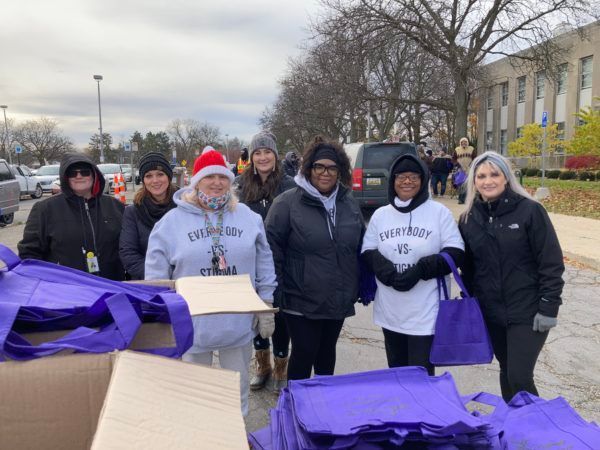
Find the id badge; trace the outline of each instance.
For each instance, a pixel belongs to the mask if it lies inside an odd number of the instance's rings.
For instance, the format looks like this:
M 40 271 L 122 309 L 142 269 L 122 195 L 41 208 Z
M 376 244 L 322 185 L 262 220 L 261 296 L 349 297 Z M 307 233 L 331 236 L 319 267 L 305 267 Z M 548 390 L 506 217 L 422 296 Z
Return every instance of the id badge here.
M 89 273 L 96 273 L 100 271 L 99 266 L 98 259 L 94 254 L 92 251 L 86 253 L 86 259 L 87 269 Z

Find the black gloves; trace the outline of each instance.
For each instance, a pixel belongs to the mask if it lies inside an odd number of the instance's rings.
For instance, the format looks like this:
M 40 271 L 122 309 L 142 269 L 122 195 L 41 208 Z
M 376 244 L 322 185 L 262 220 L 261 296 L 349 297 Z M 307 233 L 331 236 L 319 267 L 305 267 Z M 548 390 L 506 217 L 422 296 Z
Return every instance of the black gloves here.
M 426 280 L 442 277 L 451 273 L 451 270 L 447 263 L 441 255 L 435 254 L 421 258 L 416 265 L 420 267 L 421 279 Z M 464 251 L 460 249 L 452 247 L 447 247 L 440 250 L 450 255 L 454 261 L 457 267 L 461 265 L 464 258 Z
M 393 263 L 386 258 L 376 249 L 366 250 L 362 255 L 364 261 L 380 282 L 387 286 L 391 286 L 395 276 L 398 275 Z
M 397 273 L 394 278 L 392 283 L 392 287 L 396 290 L 402 292 L 411 290 L 418 282 L 422 277 L 421 269 L 418 263 L 417 265 L 412 266 L 403 272 L 401 273 Z

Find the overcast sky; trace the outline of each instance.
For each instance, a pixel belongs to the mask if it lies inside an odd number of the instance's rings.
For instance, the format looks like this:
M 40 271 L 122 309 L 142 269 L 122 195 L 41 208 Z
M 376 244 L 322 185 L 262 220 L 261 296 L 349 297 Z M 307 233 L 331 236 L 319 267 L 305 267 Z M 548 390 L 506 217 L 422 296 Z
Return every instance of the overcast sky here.
M 192 0 L 4 0 L 0 9 L 0 104 L 8 104 L 7 117 L 19 122 L 44 116 L 56 119 L 64 133 L 80 147 L 86 146 L 91 135 L 98 132 L 97 84 L 93 79 L 94 74 L 102 74 L 101 89 L 103 131 L 111 134 L 115 143 L 128 138 L 136 129 L 141 132 L 165 130 L 167 124 L 174 118 L 192 118 L 218 126 L 222 134 L 249 140 L 258 129 L 257 122 L 263 110 L 275 100 L 278 92 L 277 80 L 284 74 L 288 58 L 299 54 L 298 47 L 306 37 L 309 19 L 317 14 L 318 6 L 315 0 L 228 0 L 220 1 Z

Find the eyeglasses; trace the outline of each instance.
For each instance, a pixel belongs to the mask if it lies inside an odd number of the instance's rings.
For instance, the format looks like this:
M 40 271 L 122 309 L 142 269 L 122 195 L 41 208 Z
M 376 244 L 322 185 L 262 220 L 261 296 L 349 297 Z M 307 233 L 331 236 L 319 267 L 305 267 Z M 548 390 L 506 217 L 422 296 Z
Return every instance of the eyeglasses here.
M 401 183 L 405 183 L 403 182 L 410 181 L 411 183 L 415 183 L 420 180 L 420 176 L 416 174 L 405 175 L 403 174 L 396 174 L 395 176 L 395 180 L 399 181 Z
M 327 166 L 322 164 L 316 163 L 312 164 L 312 169 L 316 175 L 321 175 L 325 173 L 326 171 L 329 175 L 333 176 L 337 176 L 339 174 L 339 170 L 338 166 L 334 165 Z
M 93 170 L 89 169 L 69 169 L 67 172 L 66 176 L 69 178 L 76 178 L 79 173 L 82 177 L 87 177 L 91 176 Z

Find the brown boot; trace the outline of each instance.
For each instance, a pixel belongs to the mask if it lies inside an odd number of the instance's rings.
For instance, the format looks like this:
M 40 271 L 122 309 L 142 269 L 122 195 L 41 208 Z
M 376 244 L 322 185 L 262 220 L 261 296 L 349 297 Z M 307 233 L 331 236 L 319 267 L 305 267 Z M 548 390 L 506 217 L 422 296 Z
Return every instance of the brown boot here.
M 266 349 L 262 350 L 255 350 L 255 374 L 250 382 L 250 390 L 257 390 L 262 389 L 265 385 L 271 374 L 272 369 L 270 359 L 270 349 Z
M 273 388 L 275 392 L 279 392 L 287 386 L 287 371 L 288 357 L 281 358 L 274 356 L 274 369 L 273 376 L 274 384 Z

